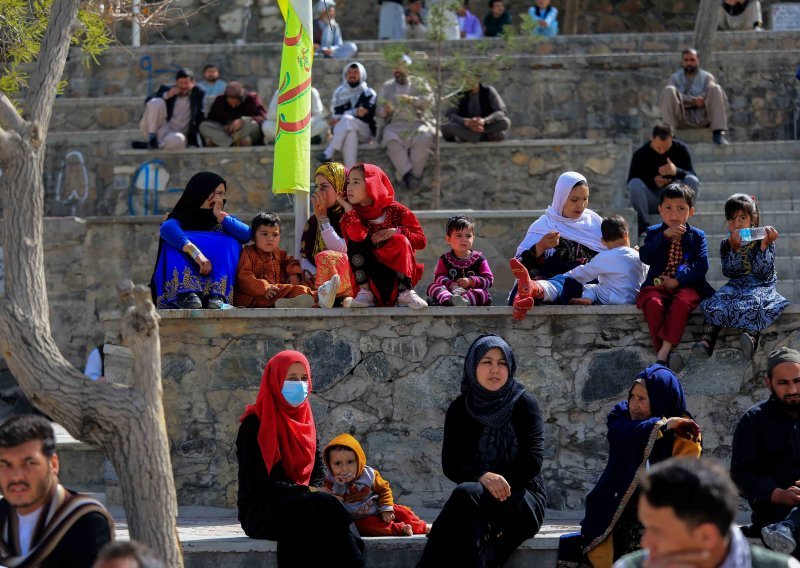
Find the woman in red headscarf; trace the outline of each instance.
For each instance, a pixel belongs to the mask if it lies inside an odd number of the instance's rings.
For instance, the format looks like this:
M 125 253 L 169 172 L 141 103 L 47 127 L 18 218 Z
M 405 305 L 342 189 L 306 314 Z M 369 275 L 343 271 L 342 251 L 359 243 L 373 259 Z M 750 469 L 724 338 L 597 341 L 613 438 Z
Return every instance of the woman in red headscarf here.
M 339 200 L 346 212 L 341 221 L 342 232 L 346 241 L 355 282 L 360 289 L 354 299 L 349 303 L 349 307 L 394 306 L 405 306 L 417 309 L 427 307 L 427 303 L 417 295 L 413 288 L 420 280 L 424 266 L 416 261 L 415 251 L 424 249 L 427 243 L 426 238 L 417 218 L 411 210 L 394 200 L 394 190 L 386 174 L 377 166 L 370 164 L 357 164 L 347 173 L 347 200 Z
M 278 541 L 278 566 L 286 567 L 326 565 L 344 568 L 363 567 L 363 544 L 351 529 L 352 520 L 346 509 L 331 494 L 316 491 L 324 482 L 323 463 L 317 439 L 313 416 L 308 398 L 312 385 L 308 361 L 302 353 L 287 350 L 276 354 L 266 365 L 255 404 L 248 406 L 242 416 L 236 443 L 239 468 L 238 518 L 248 537 Z M 309 527 L 313 524 L 316 528 L 311 543 Z

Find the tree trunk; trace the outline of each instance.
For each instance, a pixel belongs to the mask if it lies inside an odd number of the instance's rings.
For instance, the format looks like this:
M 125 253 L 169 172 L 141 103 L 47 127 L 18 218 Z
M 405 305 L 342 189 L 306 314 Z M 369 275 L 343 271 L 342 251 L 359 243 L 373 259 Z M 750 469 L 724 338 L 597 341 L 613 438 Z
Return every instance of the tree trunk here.
M 139 289 L 126 296 L 137 305 L 128 308 L 123 321 L 123 332 L 134 353 L 134 376 L 130 388 L 90 381 L 64 358 L 53 339 L 50 328 L 43 258 L 44 144 L 57 84 L 62 75 L 80 0 L 55 0 L 20 117 L 6 97 L 0 94 L 0 165 L 3 169 L 0 185 L 4 217 L 2 238 L 5 273 L 5 297 L 0 297 L 0 350 L 19 386 L 32 403 L 67 429 L 75 438 L 100 448 L 111 458 L 119 476 L 131 537 L 143 541 L 159 552 L 170 567 L 183 567 L 175 522 L 177 507 L 162 401 L 157 316 L 147 293 Z
M 702 68 L 711 68 L 713 65 L 714 53 L 713 49 L 718 22 L 719 12 L 720 8 L 718 0 L 700 0 L 700 3 L 694 29 L 694 47 L 698 52 Z
M 578 32 L 579 6 L 579 0 L 566 0 L 564 7 L 564 35 L 576 35 Z

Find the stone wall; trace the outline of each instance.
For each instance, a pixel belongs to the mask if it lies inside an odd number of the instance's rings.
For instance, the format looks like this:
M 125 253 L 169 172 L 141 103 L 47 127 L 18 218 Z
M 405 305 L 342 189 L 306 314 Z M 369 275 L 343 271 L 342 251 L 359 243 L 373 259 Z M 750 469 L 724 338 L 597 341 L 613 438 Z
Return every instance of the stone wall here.
M 205 0 L 174 0 L 176 24 L 160 33 L 152 32 L 143 39 L 143 43 L 184 42 L 232 42 L 238 39 L 249 41 L 278 41 L 283 26 L 277 3 L 273 0 L 237 0 L 230 2 L 209 2 Z M 678 31 L 692 31 L 699 4 L 699 0 L 686 0 L 677 2 L 669 0 L 581 0 L 579 4 L 578 34 L 602 33 Z M 338 0 L 337 5 L 337 19 L 342 27 L 346 39 L 363 40 L 377 37 L 379 6 L 377 2 L 365 0 Z M 534 2 L 517 0 L 506 0 L 506 8 L 516 15 L 525 13 Z M 488 9 L 485 2 L 472 1 L 469 8 L 482 19 Z M 129 44 L 129 30 L 121 26 L 119 32 L 120 40 Z M 763 0 L 761 4 L 767 24 L 771 0 Z M 559 20 L 563 28 L 564 11 L 563 3 L 556 1 L 552 4 L 560 9 Z M 188 23 L 177 19 L 182 14 L 189 15 Z
M 546 421 L 544 475 L 548 486 L 549 508 L 579 509 L 606 462 L 605 417 L 614 403 L 624 397 L 635 375 L 653 359 L 646 327 L 640 313 L 632 306 L 597 307 L 537 307 L 522 324 L 512 321 L 510 308 L 439 308 L 420 313 L 394 308 L 356 310 L 344 317 L 341 310 L 316 310 L 285 314 L 277 310 L 240 310 L 221 313 L 162 313 L 161 333 L 164 397 L 179 503 L 234 507 L 237 492 L 235 444 L 238 420 L 246 404 L 253 403 L 265 362 L 278 351 L 289 348 L 304 351 L 311 363 L 314 392 L 311 399 L 321 444 L 342 432 L 350 432 L 363 443 L 369 461 L 391 482 L 396 500 L 417 507 L 440 507 L 453 485 L 441 475 L 440 457 L 444 411 L 459 392 L 463 355 L 478 333 L 499 332 L 516 351 L 519 380 L 536 396 Z M 690 409 L 703 428 L 705 454 L 723 461 L 729 460 L 732 431 L 745 409 L 764 397 L 765 353 L 780 345 L 798 345 L 800 310 L 792 305 L 766 334 L 752 364 L 741 360 L 737 334 L 723 335 L 714 357 L 706 362 L 691 359 L 688 347 L 700 331 L 701 316 L 692 316 L 682 349 L 689 363 L 682 379 Z M 116 315 L 103 316 L 108 344 L 106 365 L 113 380 L 124 381 L 132 363 L 119 343 Z

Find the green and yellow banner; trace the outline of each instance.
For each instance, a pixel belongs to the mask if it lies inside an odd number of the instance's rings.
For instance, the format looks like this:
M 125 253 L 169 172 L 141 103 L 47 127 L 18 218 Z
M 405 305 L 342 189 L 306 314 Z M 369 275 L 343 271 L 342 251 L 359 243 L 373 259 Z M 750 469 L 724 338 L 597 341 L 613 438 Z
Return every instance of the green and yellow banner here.
M 275 146 L 272 189 L 275 194 L 285 193 L 309 192 L 311 97 L 311 70 L 313 59 L 312 27 L 313 23 L 311 0 L 277 0 L 285 22 L 285 30 L 280 72 L 278 103 L 278 116 Z

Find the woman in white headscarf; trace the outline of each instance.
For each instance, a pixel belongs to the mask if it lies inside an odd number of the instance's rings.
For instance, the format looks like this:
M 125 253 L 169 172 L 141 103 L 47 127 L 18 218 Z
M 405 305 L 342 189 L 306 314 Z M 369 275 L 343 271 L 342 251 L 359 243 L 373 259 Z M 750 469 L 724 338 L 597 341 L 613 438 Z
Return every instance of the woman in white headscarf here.
M 561 174 L 556 184 L 552 203 L 541 217 L 531 224 L 525 237 L 518 247 L 515 256 L 510 262 L 512 271 L 518 279 L 527 272 L 532 279 L 541 280 L 551 279 L 591 260 L 598 252 L 607 249 L 602 242 L 601 228 L 602 218 L 588 207 L 589 187 L 587 180 L 582 174 L 570 171 Z M 509 296 L 509 303 L 519 309 L 529 309 L 533 304 L 533 299 L 517 293 L 516 283 Z M 556 280 L 555 286 L 563 286 L 564 280 Z M 562 290 L 557 290 L 555 296 L 559 296 Z

